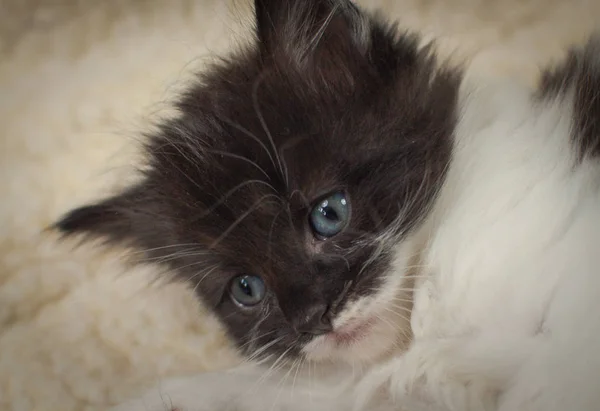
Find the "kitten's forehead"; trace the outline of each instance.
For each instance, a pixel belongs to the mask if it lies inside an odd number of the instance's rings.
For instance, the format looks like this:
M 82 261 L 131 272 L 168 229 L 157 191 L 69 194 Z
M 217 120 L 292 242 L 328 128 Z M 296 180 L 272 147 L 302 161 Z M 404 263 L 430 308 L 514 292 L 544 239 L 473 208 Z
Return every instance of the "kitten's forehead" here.
M 418 50 L 416 38 L 390 36 L 391 27 L 370 26 L 372 43 L 366 51 L 352 47 L 334 47 L 337 38 L 329 39 L 328 44 L 333 51 L 324 58 L 309 59 L 301 69 L 284 55 L 265 60 L 259 49 L 242 53 L 205 75 L 203 85 L 189 92 L 179 105 L 184 113 L 191 113 L 192 122 L 197 122 L 198 112 L 218 127 L 221 134 L 219 139 L 207 139 L 208 143 L 250 158 L 264 169 L 282 166 L 273 157 L 285 157 L 293 175 L 305 179 L 298 184 L 309 190 L 316 180 L 323 181 L 324 186 L 336 184 L 336 176 L 380 156 L 388 156 L 394 151 L 407 153 L 406 147 L 426 150 L 452 131 L 458 75 L 450 70 L 438 70 L 428 50 Z

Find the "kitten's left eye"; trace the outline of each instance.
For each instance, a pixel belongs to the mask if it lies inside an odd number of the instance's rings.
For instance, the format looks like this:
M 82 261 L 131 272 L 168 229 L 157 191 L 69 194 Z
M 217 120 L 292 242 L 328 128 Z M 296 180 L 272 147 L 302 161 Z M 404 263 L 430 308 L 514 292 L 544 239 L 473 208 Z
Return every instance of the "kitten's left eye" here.
M 246 307 L 254 306 L 262 301 L 266 293 L 266 289 L 263 281 L 260 277 L 247 275 L 235 277 L 229 287 L 231 297 L 239 304 Z
M 337 234 L 343 230 L 348 222 L 350 214 L 349 202 L 344 192 L 337 192 L 319 201 L 310 213 L 310 221 L 313 231 L 319 236 L 325 238 L 329 238 Z

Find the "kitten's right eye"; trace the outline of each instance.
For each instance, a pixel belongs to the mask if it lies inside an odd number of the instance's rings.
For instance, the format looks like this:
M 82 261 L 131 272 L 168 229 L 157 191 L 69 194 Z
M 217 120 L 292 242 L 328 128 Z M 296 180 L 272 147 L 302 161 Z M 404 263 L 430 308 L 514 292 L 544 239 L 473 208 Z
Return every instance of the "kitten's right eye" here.
M 266 290 L 264 283 L 260 277 L 247 275 L 235 277 L 230 285 L 229 289 L 231 297 L 235 302 L 244 307 L 251 307 L 261 302 L 265 296 Z
M 310 215 L 310 223 L 314 233 L 323 239 L 333 237 L 344 229 L 348 222 L 350 217 L 350 207 L 348 199 L 344 192 L 336 192 L 320 200 L 312 209 Z

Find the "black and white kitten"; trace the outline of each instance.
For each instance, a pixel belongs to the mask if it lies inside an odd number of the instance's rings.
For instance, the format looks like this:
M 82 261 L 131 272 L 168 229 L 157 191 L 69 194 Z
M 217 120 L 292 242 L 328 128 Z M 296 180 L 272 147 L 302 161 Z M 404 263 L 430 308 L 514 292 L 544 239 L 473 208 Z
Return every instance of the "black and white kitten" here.
M 507 85 L 476 87 L 464 83 L 461 70 L 438 64 L 430 49 L 419 44 L 419 39 L 343 0 L 255 0 L 257 42 L 206 70 L 178 101 L 179 117 L 164 123 L 146 142 L 148 161 L 141 182 L 113 198 L 72 211 L 56 224 L 66 234 L 82 233 L 142 250 L 148 258 L 163 259 L 180 278 L 189 282 L 204 304 L 219 318 L 233 340 L 254 365 L 235 370 L 166 381 L 141 400 L 122 405 L 118 410 L 329 410 L 372 409 L 391 410 L 600 410 L 600 181 L 600 40 L 591 40 L 586 47 L 572 52 L 563 65 L 545 73 L 539 90 L 531 91 Z

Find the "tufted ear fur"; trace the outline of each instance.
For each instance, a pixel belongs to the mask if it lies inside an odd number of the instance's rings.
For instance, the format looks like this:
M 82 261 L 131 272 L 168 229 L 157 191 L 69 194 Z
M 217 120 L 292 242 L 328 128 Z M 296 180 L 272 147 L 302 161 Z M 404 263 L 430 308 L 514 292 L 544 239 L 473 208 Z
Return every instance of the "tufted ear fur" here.
M 143 182 L 119 194 L 99 202 L 83 206 L 70 211 L 54 224 L 53 228 L 57 229 L 66 236 L 80 234 L 92 238 L 101 238 L 109 243 L 124 243 L 146 248 L 157 247 L 169 240 L 164 234 L 171 232 L 172 221 L 168 218 L 167 205 L 157 199 L 156 193 L 149 187 Z M 149 241 L 157 244 L 148 244 Z
M 369 25 L 368 20 L 350 0 L 255 0 L 256 30 L 263 58 L 267 59 L 274 56 L 284 56 L 298 63 L 303 63 L 312 56 L 323 54 L 335 47 L 355 48 L 364 51 L 368 48 L 369 36 Z

